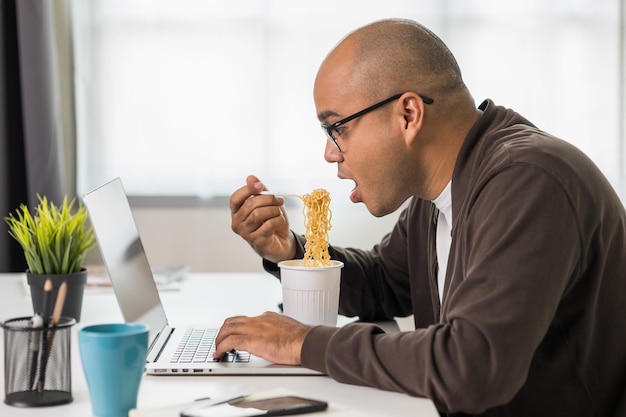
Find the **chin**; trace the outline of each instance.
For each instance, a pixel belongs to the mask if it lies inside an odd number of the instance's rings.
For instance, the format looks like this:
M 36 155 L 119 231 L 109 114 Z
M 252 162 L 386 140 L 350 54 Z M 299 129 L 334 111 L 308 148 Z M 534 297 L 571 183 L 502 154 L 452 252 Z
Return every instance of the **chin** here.
M 396 211 L 403 203 L 403 202 L 396 204 L 385 204 L 379 205 L 372 203 L 368 203 L 364 202 L 368 210 L 373 216 L 378 217 L 383 217 Z
M 393 212 L 395 210 L 388 210 L 383 207 L 378 206 L 374 206 L 370 204 L 364 203 L 371 214 L 376 217 L 383 217 Z

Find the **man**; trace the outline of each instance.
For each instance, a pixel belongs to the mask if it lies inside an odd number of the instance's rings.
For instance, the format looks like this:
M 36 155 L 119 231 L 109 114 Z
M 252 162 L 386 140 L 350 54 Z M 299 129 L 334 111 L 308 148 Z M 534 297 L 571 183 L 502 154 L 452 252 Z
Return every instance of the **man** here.
M 338 164 L 338 177 L 356 182 L 350 200 L 364 203 L 374 216 L 386 216 L 412 198 L 392 231 L 370 251 L 330 247 L 331 258 L 343 261 L 340 313 L 366 320 L 414 315 L 416 331 L 388 335 L 374 325 L 357 323 L 338 328 L 319 326 L 312 328 L 272 312 L 258 317 L 235 317 L 227 319 L 218 337 L 217 357 L 232 348 L 246 350 L 269 360 L 315 368 L 342 382 L 365 385 L 431 398 L 442 413 L 465 413 L 492 416 L 626 416 L 626 213 L 617 195 L 595 165 L 574 147 L 541 131 L 517 113 L 486 100 L 477 109 L 451 53 L 438 37 L 414 21 L 387 20 L 373 23 L 350 34 L 325 59 L 315 80 L 314 97 L 319 119 L 328 137 L 324 159 Z M 231 195 L 232 226 L 264 259 L 264 268 L 278 276 L 276 262 L 303 256 L 304 237 L 292 234 L 279 197 L 258 194 L 264 187 L 257 177 L 249 176 L 246 185 Z

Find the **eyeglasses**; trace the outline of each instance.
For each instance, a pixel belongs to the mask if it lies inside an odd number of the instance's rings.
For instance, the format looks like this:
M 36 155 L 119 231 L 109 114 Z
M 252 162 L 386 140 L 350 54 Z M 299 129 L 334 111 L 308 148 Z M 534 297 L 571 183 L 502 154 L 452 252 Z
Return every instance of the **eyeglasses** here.
M 364 115 L 397 99 L 401 97 L 405 93 L 400 93 L 386 99 L 338 121 L 334 123 L 330 124 L 321 124 L 321 127 L 325 133 L 327 137 L 337 148 L 341 153 L 341 149 L 338 144 L 337 140 L 333 134 L 333 131 L 337 132 L 337 128 L 342 125 L 359 117 Z M 419 95 L 425 104 L 431 104 L 435 101 L 427 96 Z

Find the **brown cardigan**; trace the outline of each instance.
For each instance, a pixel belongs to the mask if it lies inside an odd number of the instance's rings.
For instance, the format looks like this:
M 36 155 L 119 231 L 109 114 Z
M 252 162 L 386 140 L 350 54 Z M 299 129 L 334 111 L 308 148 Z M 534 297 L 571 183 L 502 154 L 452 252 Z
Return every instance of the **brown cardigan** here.
M 415 198 L 403 212 L 391 233 L 370 251 L 331 247 L 331 256 L 346 263 L 342 273 L 340 313 L 350 316 L 357 315 L 363 320 L 415 315 L 416 331 L 387 335 L 374 325 L 358 323 L 338 328 L 319 326 L 310 331 L 302 349 L 302 365 L 322 371 L 340 382 L 370 386 L 431 398 L 442 413 L 463 413 L 495 416 L 614 416 L 626 385 L 626 212 L 616 193 L 594 164 L 576 148 L 543 132 L 516 113 L 487 101 L 480 106 L 484 113 L 465 140 L 456 164 L 452 182 L 453 224 L 452 243 L 441 307 L 437 293 L 435 235 L 437 214 L 431 202 Z M 275 266 L 265 261 L 267 271 L 277 274 Z

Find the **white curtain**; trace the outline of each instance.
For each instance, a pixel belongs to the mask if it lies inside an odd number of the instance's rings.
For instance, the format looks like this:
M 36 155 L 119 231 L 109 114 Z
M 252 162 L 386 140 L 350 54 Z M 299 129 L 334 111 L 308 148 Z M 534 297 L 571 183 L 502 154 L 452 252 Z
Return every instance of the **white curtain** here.
M 457 57 L 467 83 L 478 103 L 487 97 L 518 111 L 543 129 L 577 145 L 593 158 L 618 190 L 625 158 L 620 149 L 620 69 L 619 56 L 620 0 L 514 0 L 388 0 L 384 2 L 369 0 L 317 1 L 266 0 L 203 1 L 199 0 L 74 0 L 79 142 L 79 190 L 84 191 L 120 175 L 132 195 L 229 195 L 251 172 L 259 175 L 272 189 L 287 192 L 306 192 L 321 186 L 344 196 L 352 185 L 336 179 L 336 168 L 322 160 L 325 140 L 316 119 L 311 90 L 318 66 L 329 50 L 349 31 L 374 20 L 391 17 L 409 18 L 422 22 L 440 35 Z

